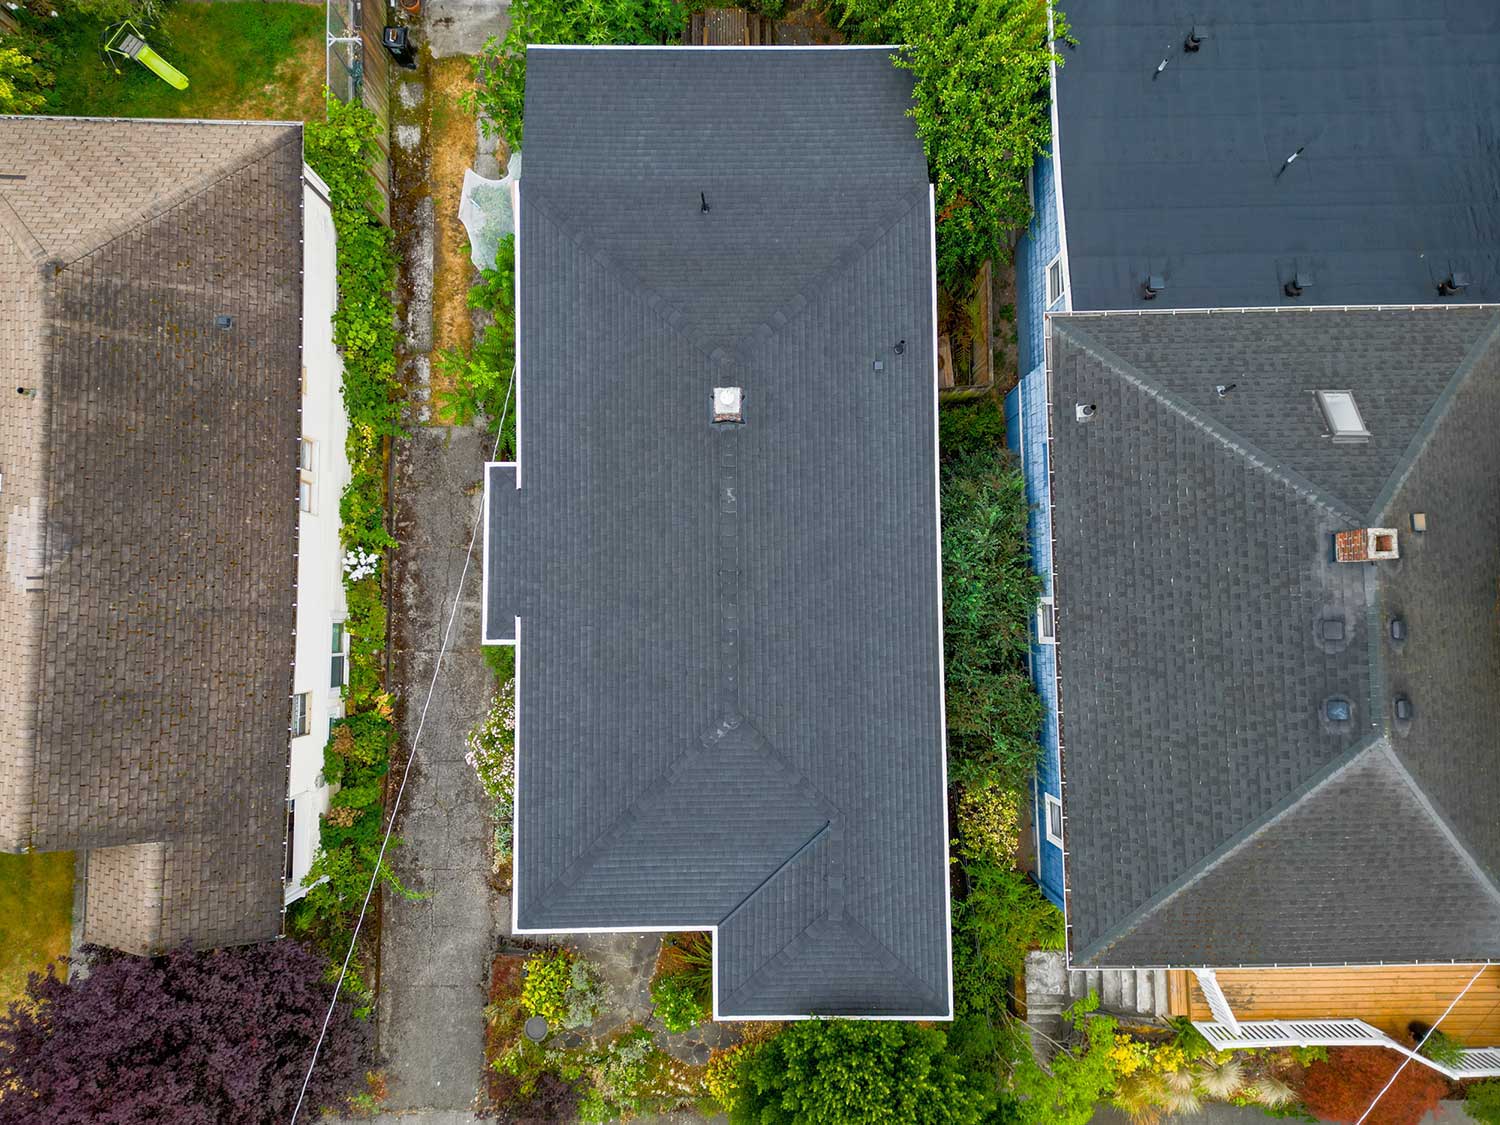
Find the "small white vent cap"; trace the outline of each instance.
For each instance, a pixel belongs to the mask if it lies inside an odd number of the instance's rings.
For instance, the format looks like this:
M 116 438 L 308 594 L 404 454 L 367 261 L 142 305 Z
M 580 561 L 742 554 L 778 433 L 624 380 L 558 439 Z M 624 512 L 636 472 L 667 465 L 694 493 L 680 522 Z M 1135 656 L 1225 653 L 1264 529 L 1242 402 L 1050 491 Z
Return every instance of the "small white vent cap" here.
M 742 392 L 740 387 L 714 387 L 712 394 L 712 416 L 714 422 L 743 422 Z

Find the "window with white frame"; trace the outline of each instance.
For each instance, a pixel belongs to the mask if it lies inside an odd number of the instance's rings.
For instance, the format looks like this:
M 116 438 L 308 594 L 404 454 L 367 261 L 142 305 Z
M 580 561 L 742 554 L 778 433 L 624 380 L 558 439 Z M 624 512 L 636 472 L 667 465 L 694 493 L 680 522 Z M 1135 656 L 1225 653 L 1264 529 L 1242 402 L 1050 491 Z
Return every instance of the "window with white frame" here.
M 1059 255 L 1050 262 L 1046 270 L 1047 304 L 1050 307 L 1062 297 L 1064 290 L 1063 264 Z
M 1055 644 L 1055 609 L 1053 600 L 1049 595 L 1039 599 L 1036 615 L 1036 632 L 1038 643 L 1047 645 Z
M 332 646 L 330 687 L 339 689 L 345 686 L 346 667 L 345 644 L 345 631 L 343 622 L 334 622 L 332 626 Z
M 1063 812 L 1060 798 L 1047 792 L 1044 796 L 1044 828 L 1047 841 L 1059 847 L 1063 847 Z
M 299 506 L 302 512 L 313 513 L 313 488 L 316 454 L 316 444 L 312 439 L 304 438 L 300 442 L 299 461 Z
M 294 738 L 310 734 L 310 693 L 304 692 L 293 695 L 292 704 L 291 734 Z

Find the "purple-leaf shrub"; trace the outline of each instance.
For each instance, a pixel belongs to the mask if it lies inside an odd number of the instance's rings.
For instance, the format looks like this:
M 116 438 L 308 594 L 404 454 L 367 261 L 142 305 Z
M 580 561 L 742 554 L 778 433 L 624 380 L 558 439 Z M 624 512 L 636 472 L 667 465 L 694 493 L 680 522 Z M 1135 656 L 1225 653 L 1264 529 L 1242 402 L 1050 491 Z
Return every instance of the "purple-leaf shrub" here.
M 283 1123 L 289 1120 L 333 990 L 324 980 L 324 960 L 291 940 L 198 954 L 184 948 L 154 959 L 103 953 L 85 980 L 66 984 L 53 971 L 29 978 L 26 1001 L 13 1003 L 0 1022 L 0 1125 L 198 1125 Z M 340 1003 L 332 1018 L 304 1104 L 305 1120 L 314 1120 L 322 1107 L 342 1108 L 350 1095 L 361 1092 L 375 1062 L 368 1026 L 353 1017 L 349 1003 Z

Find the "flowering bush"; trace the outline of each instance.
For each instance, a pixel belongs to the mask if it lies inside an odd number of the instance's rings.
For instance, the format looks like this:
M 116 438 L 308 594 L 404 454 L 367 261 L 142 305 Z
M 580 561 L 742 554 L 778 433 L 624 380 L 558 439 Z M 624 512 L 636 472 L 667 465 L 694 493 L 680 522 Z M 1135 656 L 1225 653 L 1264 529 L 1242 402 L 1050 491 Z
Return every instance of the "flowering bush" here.
M 571 1029 L 587 1026 L 594 1021 L 603 997 L 603 990 L 597 972 L 591 964 L 571 950 L 560 949 L 537 952 L 527 959 L 521 997 L 522 1010 L 529 1016 L 543 1016 L 551 1026 Z
M 655 1007 L 655 1013 L 669 1032 L 686 1032 L 706 1018 L 707 1014 L 691 983 L 680 976 L 667 976 L 659 979 L 652 984 L 650 991 Z
M 964 786 L 960 791 L 956 806 L 957 850 L 962 857 L 975 860 L 989 860 L 1009 864 L 1019 849 L 1021 816 L 1019 793 L 994 783 Z
M 501 686 L 489 711 L 481 725 L 468 735 L 466 761 L 474 770 L 486 794 L 497 805 L 497 813 L 504 807 L 507 820 L 513 798 L 515 709 L 513 680 L 508 680 Z
M 742 1043 L 731 1047 L 712 1051 L 704 1077 L 704 1087 L 709 1095 L 726 1115 L 732 1113 L 738 1101 L 739 1085 L 739 1067 L 747 1045 Z
M 377 575 L 380 559 L 378 552 L 353 546 L 345 554 L 343 567 L 346 580 L 352 583 Z

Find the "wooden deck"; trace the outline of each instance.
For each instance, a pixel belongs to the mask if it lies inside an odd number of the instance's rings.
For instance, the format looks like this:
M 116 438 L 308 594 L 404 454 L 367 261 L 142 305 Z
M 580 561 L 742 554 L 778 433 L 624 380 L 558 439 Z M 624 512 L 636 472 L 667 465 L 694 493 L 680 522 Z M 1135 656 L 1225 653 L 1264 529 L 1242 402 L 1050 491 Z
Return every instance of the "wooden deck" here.
M 1455 996 L 1461 992 L 1479 966 L 1452 965 L 1333 969 L 1218 970 L 1216 975 L 1236 1017 L 1242 1020 L 1321 1018 L 1358 1018 L 1399 1040 L 1404 1038 L 1409 1021 L 1435 1022 Z M 1440 1027 L 1470 1047 L 1500 1046 L 1500 966 L 1488 966 Z M 1214 1019 L 1192 973 L 1175 969 L 1168 975 L 1172 1014 L 1207 1021 Z

